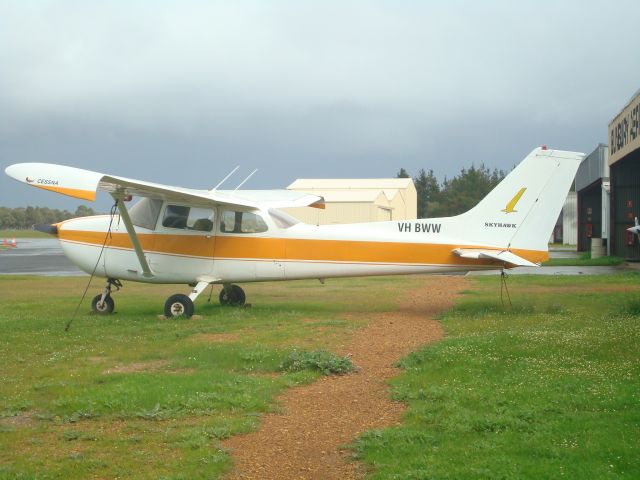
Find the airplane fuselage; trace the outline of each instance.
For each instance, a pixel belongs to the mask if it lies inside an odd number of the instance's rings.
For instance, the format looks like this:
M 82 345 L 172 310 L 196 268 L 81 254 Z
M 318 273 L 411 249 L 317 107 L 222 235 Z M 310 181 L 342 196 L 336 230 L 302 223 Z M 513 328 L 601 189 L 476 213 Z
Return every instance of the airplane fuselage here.
M 455 238 L 460 226 L 446 219 L 399 221 L 338 225 L 315 226 L 298 223 L 280 226 L 272 211 L 258 211 L 251 213 L 260 217 L 261 232 L 224 231 L 224 221 L 214 221 L 211 231 L 199 231 L 163 226 L 162 218 L 167 214 L 161 214 L 152 229 L 136 226 L 136 231 L 153 275 L 145 276 L 141 270 L 130 239 L 118 215 L 89 217 L 70 220 L 58 225 L 58 236 L 66 256 L 84 271 L 106 277 L 153 283 L 196 283 L 202 281 L 213 283 L 231 283 L 296 279 L 449 272 L 502 268 L 502 264 L 493 260 L 473 261 L 454 255 L 453 250 L 457 248 L 497 248 L 490 245 L 465 243 Z M 547 259 L 547 251 L 522 250 L 515 252 L 535 263 Z M 512 228 L 487 222 L 486 228 Z M 222 209 L 213 213 L 216 218 L 225 217 Z M 163 213 L 169 207 L 165 203 Z

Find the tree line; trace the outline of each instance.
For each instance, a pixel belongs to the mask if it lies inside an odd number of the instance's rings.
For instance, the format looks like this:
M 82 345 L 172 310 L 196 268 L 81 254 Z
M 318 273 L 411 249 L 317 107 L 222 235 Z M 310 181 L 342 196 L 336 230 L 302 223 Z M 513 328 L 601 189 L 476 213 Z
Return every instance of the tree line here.
M 80 204 L 73 214 L 67 210 L 52 209 L 47 207 L 20 207 L 16 208 L 0 207 L 0 230 L 16 230 L 31 229 L 33 225 L 42 224 L 51 224 L 60 222 L 71 218 L 94 215 L 96 214 L 92 208 Z
M 482 164 L 478 169 L 474 165 L 467 169 L 463 168 L 459 174 L 450 179 L 445 178 L 443 182 L 439 182 L 432 170 L 426 171 L 422 168 L 413 179 L 417 194 L 417 218 L 430 218 L 451 216 L 463 213 L 473 207 L 493 189 L 506 175 L 504 171 L 496 169 L 490 170 Z M 410 174 L 402 167 L 396 176 L 400 178 L 411 178 Z

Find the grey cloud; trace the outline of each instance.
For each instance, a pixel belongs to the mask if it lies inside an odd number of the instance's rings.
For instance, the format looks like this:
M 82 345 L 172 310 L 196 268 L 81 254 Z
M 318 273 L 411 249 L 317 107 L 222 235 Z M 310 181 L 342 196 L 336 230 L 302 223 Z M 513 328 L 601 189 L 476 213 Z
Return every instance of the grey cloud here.
M 415 173 L 419 168 L 433 168 L 439 176 L 451 175 L 472 162 L 508 169 L 539 143 L 585 151 L 606 140 L 606 124 L 639 86 L 640 60 L 629 55 L 640 10 L 638 2 L 576 2 L 334 2 L 311 3 L 301 2 L 86 2 L 64 1 L 4 2 L 0 8 L 0 165 L 23 161 L 48 161 L 187 186 L 202 187 L 214 184 L 235 164 L 261 171 L 246 187 L 281 187 L 297 177 L 392 176 L 402 166 Z M 0 178 L 0 204 L 21 205 L 35 199 L 26 188 Z M 182 168 L 178 177 L 173 170 L 177 163 Z

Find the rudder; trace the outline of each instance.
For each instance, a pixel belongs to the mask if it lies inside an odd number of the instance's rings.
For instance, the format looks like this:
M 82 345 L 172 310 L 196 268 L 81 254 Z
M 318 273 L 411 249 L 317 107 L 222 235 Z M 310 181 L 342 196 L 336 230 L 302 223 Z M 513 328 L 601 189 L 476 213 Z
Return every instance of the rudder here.
M 459 217 L 467 225 L 465 231 L 474 243 L 492 245 L 503 248 L 546 251 L 549 238 L 562 208 L 578 167 L 584 157 L 583 153 L 536 148 L 477 205 Z

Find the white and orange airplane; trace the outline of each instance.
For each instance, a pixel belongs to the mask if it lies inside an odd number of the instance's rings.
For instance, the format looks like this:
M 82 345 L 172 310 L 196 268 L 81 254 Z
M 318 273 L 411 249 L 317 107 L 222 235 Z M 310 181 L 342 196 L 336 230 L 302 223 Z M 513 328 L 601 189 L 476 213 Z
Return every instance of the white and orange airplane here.
M 193 287 L 189 295 L 179 293 L 167 298 L 164 310 L 166 317 L 192 316 L 196 298 L 211 284 L 223 284 L 219 297 L 221 304 L 242 305 L 245 301 L 244 291 L 235 283 L 296 279 L 455 272 L 537 265 L 548 258 L 548 240 L 584 154 L 554 150 L 542 147 L 534 150 L 492 191 L 476 207 L 455 217 L 319 226 L 303 224 L 278 209 L 305 206 L 324 208 L 323 197 L 285 190 L 248 191 L 197 190 L 161 185 L 64 166 L 38 163 L 15 164 L 6 168 L 7 175 L 28 185 L 82 199 L 94 201 L 97 190 L 108 192 L 116 202 L 112 214 L 72 219 L 50 226 L 48 231 L 57 236 L 67 257 L 84 271 L 108 279 L 104 291 L 92 300 L 92 309 L 99 313 L 110 313 L 114 310 L 113 289 L 121 287 L 121 280 L 163 284 L 187 284 Z M 142 198 L 128 210 L 124 202 L 133 196 Z

